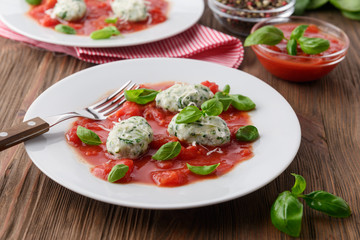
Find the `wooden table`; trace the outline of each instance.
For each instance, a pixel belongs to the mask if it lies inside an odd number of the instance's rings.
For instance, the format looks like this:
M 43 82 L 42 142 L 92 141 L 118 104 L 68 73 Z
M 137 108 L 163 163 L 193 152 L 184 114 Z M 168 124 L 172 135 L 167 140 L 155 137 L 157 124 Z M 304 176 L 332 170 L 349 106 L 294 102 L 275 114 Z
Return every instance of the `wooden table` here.
M 245 49 L 245 59 L 239 69 L 254 75 L 272 86 L 284 96 L 298 115 L 302 129 L 302 142 L 297 156 L 284 173 L 263 188 L 246 196 L 220 204 L 200 208 L 181 210 L 149 210 L 135 209 L 112 205 L 87 198 L 64 188 L 47 177 L 35 166 L 27 155 L 22 144 L 0 153 L 0 239 L 176 239 L 255 239 L 290 238 L 273 227 L 270 218 L 270 208 L 279 193 L 292 187 L 294 179 L 289 173 L 297 173 L 303 175 L 307 181 L 307 192 L 321 189 L 343 197 L 351 206 L 353 213 L 351 217 L 344 219 L 331 218 L 305 206 L 301 238 L 334 239 L 359 239 L 360 235 L 360 81 L 360 22 L 345 19 L 336 9 L 329 8 L 306 14 L 332 23 L 345 30 L 352 42 L 346 59 L 330 74 L 319 81 L 302 84 L 296 84 L 280 80 L 266 71 L 257 60 L 251 49 Z M 26 111 L 37 96 L 60 79 L 93 65 L 71 57 L 41 50 L 13 41 L 0 38 L 0 94 L 1 98 L 0 119 L 0 128 L 5 128 L 21 122 Z M 208 8 L 199 22 L 229 34 L 220 24 L 216 22 Z

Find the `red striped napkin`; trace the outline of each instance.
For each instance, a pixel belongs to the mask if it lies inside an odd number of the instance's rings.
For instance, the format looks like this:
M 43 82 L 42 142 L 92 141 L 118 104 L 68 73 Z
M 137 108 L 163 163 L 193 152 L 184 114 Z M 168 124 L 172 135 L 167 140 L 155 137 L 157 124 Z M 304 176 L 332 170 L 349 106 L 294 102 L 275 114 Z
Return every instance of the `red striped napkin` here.
M 126 59 L 158 57 L 166 57 L 189 58 L 217 63 L 230 67 L 238 68 L 243 59 L 244 52 L 242 44 L 239 39 L 198 24 L 182 33 L 164 40 L 156 42 L 135 46 L 111 48 L 97 48 L 69 47 L 42 42 L 28 38 L 13 31 L 0 21 L 0 36 L 10 39 L 26 43 L 36 47 L 42 48 L 51 51 L 64 53 L 75 57 L 84 61 L 99 64 Z

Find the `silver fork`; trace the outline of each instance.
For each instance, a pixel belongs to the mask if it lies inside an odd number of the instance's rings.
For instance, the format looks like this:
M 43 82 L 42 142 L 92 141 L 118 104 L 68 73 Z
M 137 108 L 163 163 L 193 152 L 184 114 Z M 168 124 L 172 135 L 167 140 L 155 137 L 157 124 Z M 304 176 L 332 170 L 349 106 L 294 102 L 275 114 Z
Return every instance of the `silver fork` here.
M 134 83 L 130 84 L 132 81 L 128 81 L 116 91 L 109 96 L 102 100 L 92 105 L 81 110 L 43 118 L 37 117 L 24 122 L 5 131 L 0 131 L 0 151 L 20 143 L 38 136 L 48 131 L 53 126 L 61 122 L 71 118 L 79 117 L 83 117 L 95 120 L 103 120 L 107 118 L 112 113 L 119 109 L 126 100 L 124 97 L 124 90 L 137 89 L 140 87 Z

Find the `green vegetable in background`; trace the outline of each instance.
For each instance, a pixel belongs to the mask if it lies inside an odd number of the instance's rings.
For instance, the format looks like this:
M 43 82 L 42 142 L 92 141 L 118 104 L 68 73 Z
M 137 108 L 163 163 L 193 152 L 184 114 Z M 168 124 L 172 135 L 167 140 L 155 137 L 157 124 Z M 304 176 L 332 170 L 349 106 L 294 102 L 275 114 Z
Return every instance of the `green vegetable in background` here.
M 323 6 L 327 3 L 329 2 L 334 6 L 340 10 L 343 15 L 347 18 L 355 20 L 360 20 L 360 1 L 358 0 L 297 0 L 295 5 L 295 9 L 294 14 L 297 15 L 301 15 L 303 14 L 305 10 L 314 10 L 319 8 Z
M 295 183 L 291 190 L 281 193 L 275 201 L 271 208 L 271 220 L 274 226 L 283 232 L 291 236 L 296 237 L 300 236 L 301 225 L 303 213 L 303 205 L 299 200 L 299 198 L 303 198 L 308 206 L 314 209 L 322 212 L 330 216 L 342 218 L 351 216 L 351 212 L 350 208 L 346 201 L 339 197 L 324 191 L 315 191 L 308 194 L 302 194 L 306 187 L 306 180 L 300 175 L 292 174 L 295 178 Z

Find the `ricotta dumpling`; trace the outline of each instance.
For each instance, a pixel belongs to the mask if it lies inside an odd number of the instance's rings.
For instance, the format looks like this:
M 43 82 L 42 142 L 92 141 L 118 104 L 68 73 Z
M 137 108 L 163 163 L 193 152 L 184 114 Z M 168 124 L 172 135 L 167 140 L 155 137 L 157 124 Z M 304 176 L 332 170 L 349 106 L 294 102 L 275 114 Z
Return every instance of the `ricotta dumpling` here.
M 147 17 L 147 8 L 144 0 L 113 0 L 111 3 L 111 7 L 114 14 L 117 17 L 121 20 L 137 22 L 135 21 L 142 21 L 146 19 Z
M 136 159 L 147 151 L 149 143 L 153 140 L 153 131 L 151 127 L 143 117 L 135 116 L 119 122 L 114 127 L 110 132 L 106 143 L 107 151 L 111 154 L 118 158 L 125 158 Z
M 81 19 L 85 16 L 87 9 L 85 2 L 82 0 L 58 0 L 53 10 L 52 16 L 55 17 L 55 16 L 61 19 L 68 21 L 77 21 Z
M 225 121 L 221 118 L 217 116 L 205 116 L 201 117 L 197 122 L 177 124 L 176 121 L 178 114 L 176 114 L 171 121 L 168 127 L 168 133 L 173 136 L 175 136 L 181 141 L 185 141 L 190 144 L 196 143 L 207 146 L 219 146 L 230 142 L 230 131 Z
M 156 97 L 156 106 L 168 111 L 175 112 L 180 111 L 184 108 L 190 105 L 198 106 L 196 107 L 201 108 L 202 103 L 214 97 L 214 95 L 209 88 L 201 84 L 188 84 L 178 83 L 165 90 L 160 92 Z

